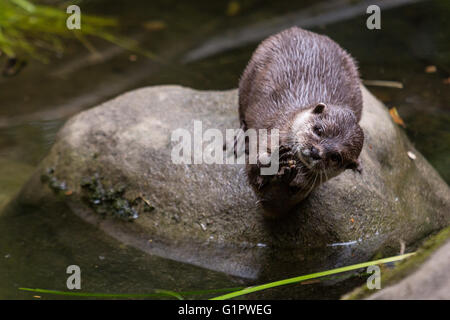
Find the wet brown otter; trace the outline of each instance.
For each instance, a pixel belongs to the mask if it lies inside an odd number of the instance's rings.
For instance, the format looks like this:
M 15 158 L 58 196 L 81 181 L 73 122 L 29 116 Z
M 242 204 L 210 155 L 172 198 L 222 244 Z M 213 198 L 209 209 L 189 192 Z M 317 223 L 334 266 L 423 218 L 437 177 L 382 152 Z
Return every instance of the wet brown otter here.
M 241 78 L 239 86 L 239 112 L 242 129 L 279 129 L 279 157 L 280 165 L 278 174 L 270 176 L 260 174 L 261 164 L 247 164 L 247 172 L 250 183 L 260 198 L 260 202 L 268 216 L 279 216 L 291 210 L 297 203 L 305 198 L 316 186 L 349 168 L 360 172 L 358 158 L 363 146 L 364 134 L 358 123 L 362 112 L 362 99 L 359 76 L 355 62 L 349 54 L 328 37 L 294 27 L 263 40 L 255 51 Z

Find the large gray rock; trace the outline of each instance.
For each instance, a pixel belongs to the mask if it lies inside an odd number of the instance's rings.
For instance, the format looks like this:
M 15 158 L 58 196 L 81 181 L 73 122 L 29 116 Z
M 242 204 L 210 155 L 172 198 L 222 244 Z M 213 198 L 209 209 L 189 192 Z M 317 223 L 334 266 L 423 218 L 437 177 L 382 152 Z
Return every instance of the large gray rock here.
M 399 252 L 401 242 L 412 245 L 432 232 L 450 224 L 450 193 L 447 185 L 407 139 L 403 133 L 392 121 L 385 107 L 363 87 L 364 109 L 361 123 L 366 138 L 361 157 L 364 170 L 362 175 L 348 171 L 320 186 L 287 219 L 269 222 L 263 218 L 253 193 L 247 182 L 242 165 L 176 165 L 171 162 L 171 133 L 179 127 L 193 131 L 193 120 L 202 120 L 203 130 L 210 128 L 237 128 L 237 91 L 197 91 L 176 86 L 161 86 L 140 89 L 122 95 L 95 108 L 83 112 L 69 120 L 59 133 L 55 144 L 19 197 L 22 203 L 40 205 L 62 201 L 77 214 L 119 240 L 150 253 L 247 278 L 278 278 L 366 261 L 376 254 L 395 254 Z M 131 222 L 119 217 L 132 218 L 137 212 L 140 216 Z M 415 161 L 407 155 L 408 150 L 416 156 Z

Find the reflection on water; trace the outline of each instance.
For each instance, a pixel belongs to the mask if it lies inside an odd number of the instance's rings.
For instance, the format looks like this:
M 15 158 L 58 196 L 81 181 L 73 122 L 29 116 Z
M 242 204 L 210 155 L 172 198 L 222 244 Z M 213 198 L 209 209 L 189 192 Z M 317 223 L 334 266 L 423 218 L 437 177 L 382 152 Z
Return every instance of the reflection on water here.
M 150 294 L 156 289 L 167 289 L 178 292 L 214 289 L 233 288 L 259 284 L 253 280 L 243 279 L 198 267 L 146 254 L 132 247 L 127 246 L 118 242 L 64 209 L 46 208 L 38 209 L 21 207 L 13 202 L 0 217 L 0 297 L 7 299 L 29 299 L 38 294 L 23 291 L 18 288 L 38 288 L 67 291 L 66 281 L 69 276 L 66 272 L 66 268 L 71 265 L 78 265 L 81 270 L 81 292 L 135 294 Z M 299 286 L 289 286 L 265 292 L 251 294 L 248 298 L 284 298 L 289 297 L 303 299 L 338 298 L 356 286 L 363 283 L 364 279 L 351 272 L 311 283 L 306 283 Z M 277 263 L 281 278 L 286 278 L 298 274 L 285 274 L 286 269 L 293 269 L 283 263 L 283 255 L 293 254 L 291 250 L 283 254 L 277 249 L 276 254 L 281 256 Z M 358 255 L 358 251 L 354 247 L 327 251 L 327 256 L 341 256 Z M 301 261 L 304 265 L 313 262 L 317 257 L 317 251 Z M 185 298 L 210 298 L 220 294 L 196 294 Z M 67 297 L 38 293 L 40 297 L 53 299 Z M 268 282 L 276 279 L 267 279 L 263 277 L 257 281 Z
M 149 255 L 119 243 L 67 211 L 47 210 L 38 211 L 31 208 L 21 208 L 12 206 L 0 218 L 0 298 L 32 298 L 35 294 L 18 290 L 18 288 L 40 288 L 67 291 L 66 282 L 68 275 L 65 269 L 70 265 L 77 265 L 81 268 L 82 292 L 119 293 L 151 293 L 155 289 L 168 289 L 176 291 L 187 291 L 195 289 L 211 289 L 235 287 L 243 285 L 239 280 L 230 278 L 227 275 Z M 41 294 L 46 298 L 58 298 L 59 296 Z
M 138 56 L 130 59 L 130 54 L 98 43 L 99 51 L 106 53 L 103 61 L 86 62 L 86 50 L 75 43 L 69 43 L 66 55 L 61 59 L 54 59 L 47 65 L 32 63 L 14 78 L 0 80 L 0 98 L 2 105 L 0 112 L 0 209 L 18 189 L 53 143 L 58 129 L 71 114 L 130 89 L 148 85 L 167 84 L 179 84 L 200 89 L 226 89 L 236 87 L 240 75 L 256 45 L 252 43 L 187 64 L 177 63 L 183 55 L 212 37 L 223 34 L 225 30 L 234 30 L 307 8 L 317 1 L 248 1 L 242 1 L 237 11 L 229 11 L 228 2 L 212 1 L 199 1 L 195 3 L 164 1 L 134 1 L 123 8 L 123 1 L 86 2 L 87 12 L 121 16 L 127 33 L 140 40 L 143 46 L 161 56 L 167 63 L 156 63 Z M 13 206 L 8 209 L 9 214 L 0 217 L 0 298 L 31 298 L 32 294 L 18 291 L 17 287 L 37 287 L 64 290 L 66 265 L 79 264 L 83 271 L 83 290 L 100 292 L 145 293 L 155 288 L 175 290 L 208 289 L 242 285 L 241 281 L 215 272 L 146 255 L 131 248 L 122 246 L 67 212 L 55 212 L 51 210 L 19 209 Z M 450 1 L 437 0 L 416 3 L 382 13 L 382 30 L 370 31 L 365 28 L 365 16 L 314 28 L 313 31 L 329 35 L 355 56 L 359 62 L 362 78 L 374 80 L 393 80 L 403 83 L 404 89 L 374 87 L 368 88 L 389 107 L 396 107 L 406 124 L 406 132 L 415 145 L 448 182 L 450 181 L 450 111 L 449 106 L 450 78 Z M 342 285 L 318 289 L 322 284 L 299 286 L 286 291 L 277 288 L 273 292 L 286 297 L 336 298 L 357 283 L 349 281 Z M 435 66 L 436 72 L 426 72 L 428 66 Z

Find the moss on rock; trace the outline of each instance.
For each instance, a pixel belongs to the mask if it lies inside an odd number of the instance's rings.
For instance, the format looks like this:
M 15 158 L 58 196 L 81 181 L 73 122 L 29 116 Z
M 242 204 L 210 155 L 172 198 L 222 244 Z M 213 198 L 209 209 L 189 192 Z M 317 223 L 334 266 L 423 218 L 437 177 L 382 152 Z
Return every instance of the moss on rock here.
M 428 238 L 418 250 L 417 250 L 415 255 L 398 263 L 393 269 L 384 268 L 382 276 L 383 287 L 385 288 L 394 285 L 407 277 L 420 268 L 424 263 L 435 252 L 448 241 L 450 240 L 450 225 L 435 235 Z M 375 292 L 368 289 L 366 285 L 363 285 L 342 298 L 346 300 L 363 299 L 368 297 Z M 433 274 L 429 274 L 430 278 L 434 276 Z
M 80 184 L 83 191 L 82 199 L 87 202 L 90 207 L 96 212 L 104 216 L 108 214 L 128 221 L 132 221 L 138 218 L 138 211 L 132 206 L 128 200 L 123 197 L 126 187 L 122 184 L 107 188 L 103 186 L 100 176 L 97 173 L 90 177 L 82 179 Z

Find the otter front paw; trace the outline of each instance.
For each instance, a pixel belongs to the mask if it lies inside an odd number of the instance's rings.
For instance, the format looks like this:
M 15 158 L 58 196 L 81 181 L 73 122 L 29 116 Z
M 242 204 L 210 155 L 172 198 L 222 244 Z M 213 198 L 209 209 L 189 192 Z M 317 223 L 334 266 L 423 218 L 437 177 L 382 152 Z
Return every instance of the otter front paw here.
M 297 169 L 295 165 L 291 162 L 288 166 L 284 166 L 280 168 L 279 172 L 277 174 L 277 178 L 281 179 L 282 181 L 286 183 L 290 183 L 295 177 L 297 174 Z

